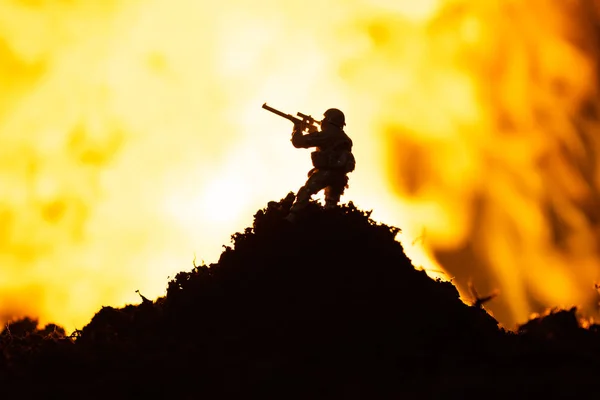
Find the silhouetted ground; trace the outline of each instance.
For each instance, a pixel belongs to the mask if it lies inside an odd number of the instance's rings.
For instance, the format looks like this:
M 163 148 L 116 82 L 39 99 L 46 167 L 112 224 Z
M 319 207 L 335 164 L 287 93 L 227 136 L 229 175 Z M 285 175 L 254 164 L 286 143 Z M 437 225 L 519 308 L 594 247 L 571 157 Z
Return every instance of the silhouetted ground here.
M 283 220 L 294 198 L 289 196 L 256 213 L 253 227 L 232 236 L 233 246 L 225 249 L 218 263 L 179 273 L 168 285 L 167 295 L 152 302 L 144 298 L 141 304 L 121 308 L 103 307 L 83 330 L 68 338 L 62 329 L 53 325 L 38 330 L 36 321 L 25 319 L 12 323 L 0 336 L 0 392 L 4 398 L 33 398 L 46 395 L 96 399 L 137 398 L 261 398 L 298 399 L 321 398 L 350 399 L 397 398 L 527 398 L 598 397 L 596 381 L 600 375 L 600 336 L 598 327 L 580 328 L 574 310 L 561 310 L 523 325 L 517 333 L 505 332 L 482 308 L 463 304 L 453 284 L 434 280 L 414 268 L 395 238 L 399 229 L 374 223 L 367 214 L 351 205 L 328 211 L 313 203 L 304 219 L 293 225 Z

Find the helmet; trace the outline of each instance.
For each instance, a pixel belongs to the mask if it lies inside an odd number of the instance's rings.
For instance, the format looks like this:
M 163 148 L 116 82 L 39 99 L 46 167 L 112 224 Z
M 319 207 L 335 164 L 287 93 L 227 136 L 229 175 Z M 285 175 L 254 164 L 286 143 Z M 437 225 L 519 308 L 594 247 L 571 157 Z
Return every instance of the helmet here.
M 324 114 L 324 121 L 326 121 L 333 125 L 338 127 L 341 128 L 345 125 L 345 117 L 342 111 L 338 110 L 340 109 L 331 108 L 331 109 L 326 110 Z

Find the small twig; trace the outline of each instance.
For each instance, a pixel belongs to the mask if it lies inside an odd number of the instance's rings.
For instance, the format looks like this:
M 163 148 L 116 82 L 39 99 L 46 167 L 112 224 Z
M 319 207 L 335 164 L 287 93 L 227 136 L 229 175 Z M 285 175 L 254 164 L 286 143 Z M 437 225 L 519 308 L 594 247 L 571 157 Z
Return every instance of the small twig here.
M 483 305 L 492 299 L 496 297 L 499 293 L 498 289 L 494 289 L 490 294 L 486 296 L 480 297 L 473 284 L 472 281 L 469 281 L 468 284 L 471 294 L 475 299 L 473 306 L 480 308 L 483 308 Z
M 154 303 L 141 294 L 139 290 L 136 290 L 136 292 L 142 299 L 142 304 L 151 304 Z

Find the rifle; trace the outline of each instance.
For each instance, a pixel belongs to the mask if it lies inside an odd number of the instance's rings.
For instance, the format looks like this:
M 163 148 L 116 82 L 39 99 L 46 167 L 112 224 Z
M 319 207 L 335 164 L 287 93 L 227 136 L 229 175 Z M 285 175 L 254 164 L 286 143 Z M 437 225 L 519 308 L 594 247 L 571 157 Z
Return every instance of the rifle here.
M 293 122 L 295 126 L 299 126 L 303 132 L 306 128 L 310 132 L 319 129 L 316 125 L 320 125 L 322 121 L 318 121 L 308 115 L 298 112 L 297 115 L 303 119 L 297 118 L 290 114 L 286 114 L 276 109 L 271 107 L 264 103 L 261 107 L 275 114 L 280 116 Z

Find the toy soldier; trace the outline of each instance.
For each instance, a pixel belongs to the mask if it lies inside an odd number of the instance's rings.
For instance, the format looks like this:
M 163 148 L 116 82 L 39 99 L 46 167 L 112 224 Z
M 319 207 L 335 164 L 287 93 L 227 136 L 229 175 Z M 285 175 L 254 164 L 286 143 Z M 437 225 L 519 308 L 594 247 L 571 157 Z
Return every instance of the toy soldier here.
M 307 183 L 299 189 L 295 201 L 290 210 L 290 214 L 285 218 L 289 221 L 294 222 L 299 214 L 308 204 L 313 195 L 324 189 L 325 199 L 325 208 L 329 209 L 336 207 L 344 191 L 348 186 L 348 173 L 353 171 L 355 167 L 355 159 L 352 153 L 353 142 L 344 131 L 345 117 L 341 110 L 331 108 L 324 112 L 324 118 L 320 123 L 322 131 L 318 131 L 317 127 L 304 120 L 300 122 L 295 121 L 291 141 L 295 148 L 306 148 L 317 147 L 311 154 L 313 168 L 309 171 Z M 308 129 L 307 135 L 303 132 Z

